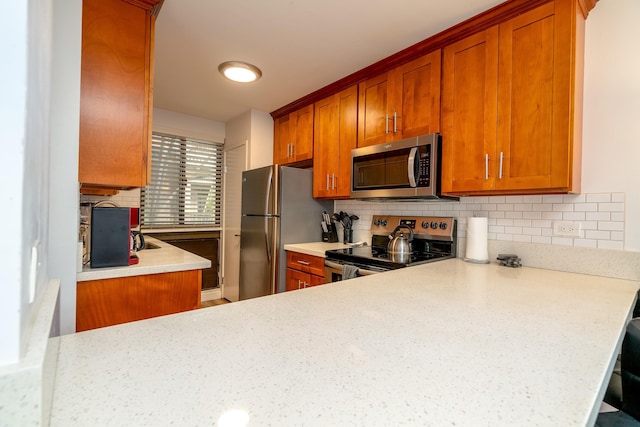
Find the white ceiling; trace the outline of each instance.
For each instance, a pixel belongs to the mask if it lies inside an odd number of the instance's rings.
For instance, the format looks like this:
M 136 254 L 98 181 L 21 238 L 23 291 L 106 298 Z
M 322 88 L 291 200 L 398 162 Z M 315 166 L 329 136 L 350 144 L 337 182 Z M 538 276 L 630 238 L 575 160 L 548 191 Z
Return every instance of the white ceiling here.
M 154 107 L 222 122 L 232 119 L 252 108 L 270 112 L 437 33 L 502 2 L 498 0 L 220 0 L 165 0 L 156 23 Z M 260 81 L 247 85 L 229 82 L 218 73 L 217 68 L 220 63 L 232 60 L 251 62 L 263 71 Z

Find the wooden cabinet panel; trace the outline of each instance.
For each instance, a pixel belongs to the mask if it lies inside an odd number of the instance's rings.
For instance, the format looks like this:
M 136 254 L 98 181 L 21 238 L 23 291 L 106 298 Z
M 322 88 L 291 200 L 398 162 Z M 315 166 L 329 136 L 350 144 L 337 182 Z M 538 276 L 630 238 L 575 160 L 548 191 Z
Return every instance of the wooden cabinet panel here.
M 584 19 L 575 0 L 556 0 L 533 9 L 487 30 L 464 39 L 444 48 L 442 117 L 443 151 L 442 185 L 443 193 L 455 194 L 511 194 L 580 192 L 582 71 L 575 64 L 582 64 Z
M 497 83 L 498 61 L 497 53 L 498 41 L 498 27 L 494 27 L 448 46 L 444 49 L 442 101 L 442 123 L 443 145 L 442 192 L 477 191 L 494 188 L 495 175 L 487 173 L 486 166 L 495 159 L 497 100 Z
M 200 307 L 200 291 L 202 274 L 201 269 L 177 272 L 78 282 L 77 284 L 76 307 L 76 331 L 81 331 L 124 323 L 158 316 L 196 309 Z
M 312 286 L 324 284 L 324 258 L 291 251 L 287 251 L 286 291 L 301 289 Z
M 155 21 L 148 8 L 143 8 L 121 0 L 85 0 L 83 4 L 79 157 L 79 180 L 83 185 L 82 189 L 97 188 L 127 188 L 145 186 L 149 179 L 152 99 L 153 32 Z
M 433 52 L 387 72 L 367 80 L 359 85 L 358 124 L 358 147 L 367 146 L 440 131 L 440 97 L 441 51 L 437 50 Z
M 275 119 L 274 124 L 274 163 L 283 165 L 311 160 L 313 157 L 313 122 L 314 106 L 311 104 L 306 107 L 300 109 L 285 116 Z
M 351 149 L 356 148 L 357 143 L 358 87 L 354 86 L 337 94 L 315 103 L 314 122 L 314 174 L 313 197 L 334 199 L 350 197 L 351 162 Z

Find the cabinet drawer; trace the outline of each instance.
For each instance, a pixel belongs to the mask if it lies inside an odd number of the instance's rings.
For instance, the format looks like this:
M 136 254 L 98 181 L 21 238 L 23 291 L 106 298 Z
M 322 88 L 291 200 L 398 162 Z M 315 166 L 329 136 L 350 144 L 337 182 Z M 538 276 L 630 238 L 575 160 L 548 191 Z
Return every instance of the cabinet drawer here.
M 287 267 L 297 270 L 309 273 L 313 275 L 324 277 L 324 258 L 291 251 L 287 251 Z

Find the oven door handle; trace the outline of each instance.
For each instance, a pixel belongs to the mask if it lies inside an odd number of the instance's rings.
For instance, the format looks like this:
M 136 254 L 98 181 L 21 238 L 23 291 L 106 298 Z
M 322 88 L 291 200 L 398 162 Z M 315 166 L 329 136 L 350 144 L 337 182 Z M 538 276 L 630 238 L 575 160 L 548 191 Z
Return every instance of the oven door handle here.
M 357 274 L 358 275 L 365 276 L 379 273 L 381 272 L 377 271 L 368 270 L 358 267 Z M 325 266 L 334 269 L 341 270 L 343 269 L 343 265 L 338 263 L 335 263 L 331 261 L 325 260 Z

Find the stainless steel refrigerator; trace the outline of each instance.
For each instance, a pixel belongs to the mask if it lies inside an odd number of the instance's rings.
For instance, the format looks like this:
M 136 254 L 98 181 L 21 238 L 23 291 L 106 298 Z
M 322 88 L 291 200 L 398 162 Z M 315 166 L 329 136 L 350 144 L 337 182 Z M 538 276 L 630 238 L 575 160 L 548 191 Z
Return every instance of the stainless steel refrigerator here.
M 283 246 L 288 243 L 319 242 L 322 236 L 321 225 L 323 211 L 331 213 L 333 209 L 333 202 L 314 200 L 312 196 L 312 170 L 280 166 L 275 165 L 242 172 L 242 190 L 240 250 L 239 299 L 242 300 L 284 291 L 286 286 L 286 258 Z

